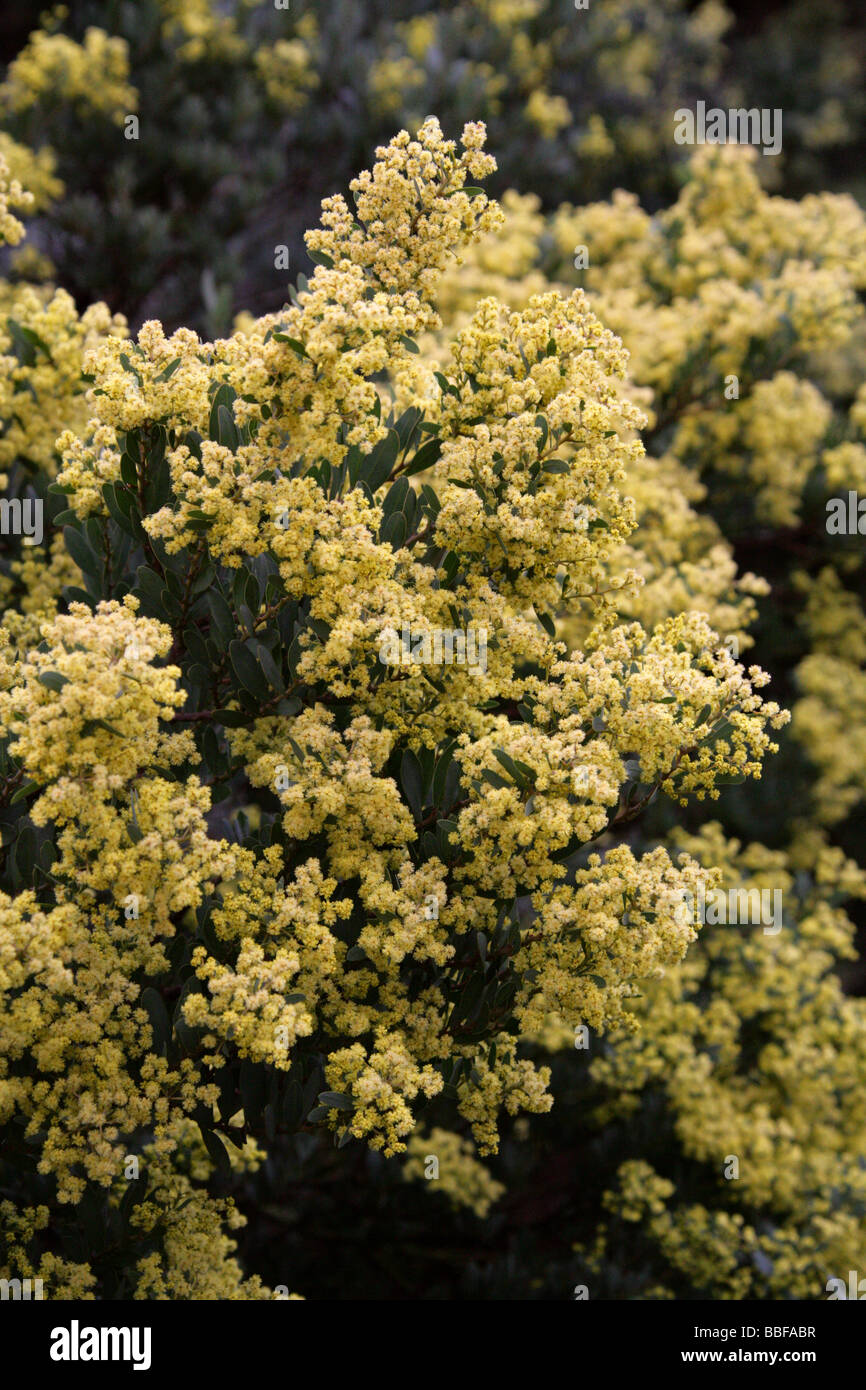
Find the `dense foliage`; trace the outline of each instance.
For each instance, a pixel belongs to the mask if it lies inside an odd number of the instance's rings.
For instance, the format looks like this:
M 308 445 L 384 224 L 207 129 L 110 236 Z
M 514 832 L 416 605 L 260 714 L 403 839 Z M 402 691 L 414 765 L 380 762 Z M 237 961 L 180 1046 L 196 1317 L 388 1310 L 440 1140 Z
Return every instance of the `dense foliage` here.
M 857 938 L 866 735 L 866 590 L 860 538 L 825 525 L 831 500 L 866 486 L 866 220 L 851 194 L 815 192 L 815 151 L 843 143 L 827 72 L 813 71 L 780 173 L 741 147 L 680 151 L 669 138 L 682 73 L 729 92 L 721 6 L 563 5 L 514 0 L 428 12 L 377 5 L 284 11 L 149 2 L 54 11 L 11 63 L 0 91 L 0 229 L 8 265 L 0 290 L 0 460 L 9 508 L 44 508 L 44 528 L 0 538 L 0 1277 L 43 1277 L 48 1297 L 391 1297 L 816 1298 L 858 1263 L 866 1222 L 866 1014 Z M 310 189 L 321 150 L 334 147 L 333 188 L 376 137 L 405 123 L 343 195 L 327 195 L 287 303 L 275 310 L 274 244 L 249 207 L 283 188 L 284 165 Z M 780 897 L 779 918 L 700 924 L 687 905 L 719 891 Z M 752 58 L 772 83 L 774 53 L 807 50 L 801 11 Z M 835 67 L 850 140 L 861 115 Z M 441 655 L 443 633 L 466 643 L 455 661 Z M 610 169 L 637 191 L 611 191 Z M 849 37 L 839 9 L 832 42 Z

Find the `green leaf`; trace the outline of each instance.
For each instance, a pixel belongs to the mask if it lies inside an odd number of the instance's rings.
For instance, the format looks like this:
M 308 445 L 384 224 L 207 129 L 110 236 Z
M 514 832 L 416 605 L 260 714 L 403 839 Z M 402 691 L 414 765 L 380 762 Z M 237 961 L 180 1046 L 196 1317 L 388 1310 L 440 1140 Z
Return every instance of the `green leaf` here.
M 220 1090 L 218 1101 L 219 1117 L 225 1122 L 231 1119 L 241 1107 L 237 1092 L 237 1081 L 235 1068 L 227 1064 L 218 1075 Z
M 259 585 L 254 574 L 247 571 L 245 577 L 243 600 L 253 615 L 258 613 L 261 600 L 261 595 Z
M 136 582 L 134 588 L 142 598 L 146 599 L 150 605 L 159 611 L 161 606 L 161 596 L 163 588 L 163 581 L 155 571 L 142 564 L 136 571 Z
M 391 515 L 384 520 L 380 529 L 380 539 L 383 544 L 390 544 L 395 551 L 400 549 L 408 535 L 406 517 L 400 512 Z
M 400 770 L 400 781 L 408 804 L 416 821 L 420 820 L 424 788 L 424 780 L 420 763 L 416 755 L 411 749 L 406 749 L 403 754 Z
M 494 756 L 500 764 L 519 785 L 523 780 L 513 759 L 501 749 L 493 749 Z
M 405 452 L 410 446 L 423 418 L 423 411 L 417 407 L 408 407 L 394 424 L 394 428 L 399 438 L 401 452 Z
M 452 550 L 445 554 L 440 567 L 442 571 L 443 578 L 441 582 L 443 587 L 450 586 L 459 572 L 460 564 L 459 558 Z
M 207 667 L 209 663 L 209 656 L 205 639 L 197 629 L 190 626 L 185 629 L 182 635 L 183 644 L 186 651 L 194 662 Z
M 217 408 L 217 419 L 218 441 L 223 447 L 235 452 L 239 446 L 240 440 L 236 423 L 230 409 L 225 404 L 220 404 Z
M 138 484 L 138 477 L 135 463 L 129 453 L 124 452 L 121 457 L 120 465 L 121 477 L 124 483 L 129 487 L 136 488 Z
M 400 448 L 399 436 L 395 430 L 390 429 L 385 437 L 376 444 L 364 462 L 360 476 L 367 484 L 373 494 L 385 482 L 396 464 Z
M 192 663 L 188 669 L 188 678 L 191 684 L 197 687 L 202 688 L 206 687 L 211 677 L 211 673 L 207 665 L 196 663 Z
M 285 689 L 285 682 L 279 669 L 271 654 L 263 644 L 258 644 L 256 648 L 256 655 L 270 686 L 276 691 L 282 693 Z
M 140 388 L 142 384 L 141 375 L 131 362 L 127 354 L 119 353 L 119 360 L 124 370 L 135 377 Z
M 89 734 L 93 729 L 98 728 L 118 736 L 123 737 L 122 732 L 110 723 L 104 719 L 99 717 L 89 718 L 84 720 L 82 726 L 82 733 Z
M 187 1023 L 184 1016 L 184 1007 L 185 1001 L 189 994 L 200 991 L 202 987 L 197 977 L 193 975 L 188 978 L 184 984 L 175 1006 L 172 1016 L 172 1023 L 173 1035 L 186 1051 L 191 1050 L 195 1043 L 196 1035 L 196 1029 Z
M 290 697 L 279 701 L 274 708 L 274 713 L 289 717 L 293 717 L 300 712 L 302 705 L 301 700 L 295 696 Z
M 303 344 L 298 340 L 282 333 L 275 332 L 272 337 L 277 341 L 285 343 L 292 348 L 295 353 L 300 357 L 307 358 L 308 354 Z
M 66 548 L 78 567 L 85 573 L 95 578 L 99 576 L 100 562 L 90 549 L 82 534 L 71 526 L 65 526 L 63 532 Z
M 228 1153 L 222 1140 L 212 1131 L 200 1126 L 203 1141 L 209 1156 L 214 1164 L 219 1176 L 225 1180 L 231 1179 L 232 1171 Z
M 39 784 L 35 781 L 30 780 L 24 783 L 13 795 L 10 799 L 10 805 L 13 805 L 29 796 L 39 789 Z
M 497 789 L 507 788 L 510 784 L 504 778 L 488 769 L 485 769 L 481 775 L 481 780 L 485 781 Z
M 226 599 L 218 589 L 212 589 L 207 592 L 207 602 L 211 613 L 212 625 L 220 639 L 220 644 L 223 649 L 227 648 L 235 633 L 235 623 Z
M 213 566 L 209 563 L 203 564 L 203 566 L 192 586 L 192 591 L 193 595 L 199 595 L 209 588 L 214 578 L 214 571 Z
M 352 1111 L 354 1107 L 351 1097 L 344 1093 L 340 1093 L 331 1091 L 324 1091 L 318 1094 L 319 1104 L 330 1109 L 336 1109 L 342 1111 Z
M 410 489 L 410 485 L 405 477 L 401 475 L 394 483 L 385 496 L 382 505 L 383 518 L 387 518 L 393 513 L 402 509 L 403 503 Z
M 272 693 L 261 667 L 247 644 L 234 640 L 229 647 L 229 655 L 232 666 L 242 686 L 252 695 L 264 700 L 269 699 Z
M 133 818 L 125 822 L 125 829 L 130 842 L 135 846 L 143 839 L 144 833 Z
M 420 354 L 420 349 L 417 343 L 407 335 L 400 335 L 400 341 L 409 352 L 413 354 Z
M 146 987 L 142 992 L 140 999 L 141 1006 L 145 1008 L 148 1014 L 153 1036 L 153 1049 L 158 1055 L 162 1055 L 167 1047 L 171 1037 L 171 1024 L 165 1003 L 160 993 L 152 987 Z
M 69 678 L 59 672 L 51 670 L 40 673 L 37 678 L 42 685 L 57 693 L 61 691 L 65 685 L 69 683 Z
M 84 603 L 93 609 L 95 605 L 95 601 L 91 595 L 85 590 L 77 586 L 65 585 L 62 590 L 62 595 L 67 602 L 79 602 Z
M 240 727 L 244 727 L 250 723 L 250 717 L 241 711 L 226 708 L 214 710 L 214 721 L 227 728 Z
M 49 348 L 42 338 L 31 329 L 19 323 L 11 318 L 7 318 L 7 326 L 13 339 L 13 345 L 16 350 L 16 354 L 25 365 L 35 365 L 35 355 L 34 348 L 43 353 L 49 361 L 53 361 Z M 22 357 L 22 347 L 26 353 Z
M 443 797 L 446 779 L 450 767 L 452 763 L 452 754 L 457 742 L 456 738 L 451 738 L 445 745 L 438 756 L 434 771 L 432 787 L 432 804 L 437 807 L 441 806 Z
M 438 460 L 441 455 L 442 449 L 441 441 L 436 438 L 431 438 L 420 447 L 411 463 L 406 467 L 402 475 L 405 479 L 433 466 Z
M 219 441 L 220 437 L 220 406 L 226 407 L 230 412 L 236 393 L 227 383 L 221 383 L 215 390 L 212 400 L 208 426 L 208 433 L 210 440 Z
M 37 842 L 35 829 L 30 825 L 25 823 L 19 833 L 15 848 L 15 864 L 25 883 L 30 883 L 36 858 L 36 848 Z
M 161 591 L 159 601 L 159 607 L 162 614 L 167 614 L 173 620 L 178 620 L 182 617 L 183 611 L 180 601 L 174 595 L 168 587 L 164 587 Z
M 142 1173 L 138 1179 L 129 1181 L 119 1207 L 120 1216 L 125 1228 L 128 1230 L 130 1217 L 135 1206 L 141 1203 L 147 1195 L 148 1187 L 148 1178 L 146 1173 Z
M 123 488 L 119 493 L 114 484 L 107 483 L 102 486 L 102 492 L 111 518 L 121 529 L 124 533 L 136 540 L 140 539 L 141 529 L 137 516 L 132 515 L 132 499 L 129 493 Z M 119 499 L 123 497 L 123 506 Z
M 245 1117 L 249 1124 L 254 1127 L 258 1125 L 266 1101 L 267 1075 L 264 1064 L 243 1060 L 240 1070 L 240 1087 L 241 1101 Z

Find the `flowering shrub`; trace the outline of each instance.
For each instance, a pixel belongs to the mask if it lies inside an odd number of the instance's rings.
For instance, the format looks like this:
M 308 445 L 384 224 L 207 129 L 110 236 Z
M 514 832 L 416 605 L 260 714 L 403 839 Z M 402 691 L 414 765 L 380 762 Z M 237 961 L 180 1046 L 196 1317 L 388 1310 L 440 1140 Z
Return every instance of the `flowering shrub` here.
M 0 83 L 0 241 L 0 476 L 0 1278 L 42 1277 L 48 1297 L 251 1299 L 401 1288 L 488 1297 L 812 1298 L 859 1261 L 865 1219 L 860 835 L 864 796 L 866 600 L 856 497 L 866 490 L 866 221 L 847 193 L 790 194 L 815 185 L 815 153 L 856 141 L 860 106 L 836 110 L 832 74 L 815 68 L 779 167 L 734 147 L 678 151 L 664 122 L 689 90 L 729 92 L 723 8 L 507 0 L 422 14 L 377 4 L 265 15 L 255 6 L 149 0 L 105 19 L 96 2 L 46 16 Z M 286 305 L 230 324 L 232 303 L 275 304 L 270 241 L 297 242 L 318 150 L 334 148 L 332 187 L 369 139 L 407 123 L 343 195 L 327 197 Z M 750 57 L 773 93 L 809 65 L 810 18 L 802 13 Z M 296 205 L 250 227 L 250 206 L 280 185 L 288 149 L 300 149 Z M 725 897 L 784 904 L 765 920 L 705 913 Z M 531 162 L 540 193 L 482 190 L 523 180 Z M 448 1250 L 446 1276 L 426 1239 L 434 1221 Z M 498 176 L 480 113 L 505 156 Z M 316 1256 L 340 1240 L 340 1271 Z M 851 37 L 832 14 L 835 52 Z
M 685 151 L 672 140 L 673 112 L 700 99 L 726 107 L 784 109 L 784 142 L 779 156 L 761 162 L 765 183 L 799 193 L 844 183 L 863 164 L 864 107 L 860 89 L 864 29 L 854 6 L 798 0 L 764 19 L 757 34 L 719 0 L 686 5 L 683 0 L 607 0 L 578 9 L 573 0 L 486 0 L 430 8 L 411 0 L 333 0 L 327 7 L 304 0 L 264 5 L 238 0 L 147 0 L 121 5 L 79 0 L 74 6 L 54 5 L 11 60 L 0 86 L 0 119 L 10 135 L 48 163 L 39 182 L 44 195 L 37 243 L 43 258 L 30 254 L 27 275 L 51 279 L 50 255 L 61 283 L 82 303 L 103 298 L 136 326 L 158 316 L 169 330 L 183 324 L 213 336 L 230 331 L 233 308 L 260 312 L 282 305 L 289 266 L 303 265 L 303 233 L 316 219 L 321 195 L 345 184 L 378 143 L 402 126 L 414 133 L 431 110 L 448 130 L 485 119 L 500 163 L 494 189 L 525 188 L 528 168 L 548 209 L 566 200 L 588 202 L 622 186 L 640 195 L 654 211 L 676 194 Z
M 41 610 L 6 629 L 0 719 L 5 739 L 3 1117 L 25 1186 L 30 1169 L 55 1198 L 14 1209 L 22 1232 L 6 1259 L 16 1270 L 46 1224 L 89 1202 L 127 1257 L 56 1270 L 60 1286 L 207 1296 L 171 1239 L 192 1221 L 223 1293 L 259 1297 L 261 1285 L 241 1282 L 218 1221 L 236 1219 L 195 1187 L 198 1139 L 219 1171 L 256 1160 L 254 1145 L 303 1128 L 399 1154 L 429 1099 L 445 1095 L 484 1153 L 496 1152 L 499 1114 L 549 1110 L 548 1071 L 517 1051 L 557 1011 L 600 1030 L 626 1022 L 635 985 L 681 959 L 695 931 L 664 903 L 705 881 L 695 859 L 613 845 L 569 876 L 567 867 L 584 846 L 631 820 L 654 795 L 716 797 L 720 781 L 757 775 L 785 714 L 757 694 L 768 678 L 755 666 L 744 672 L 697 613 L 668 618 L 651 629 L 617 620 L 616 596 L 640 580 L 612 563 L 636 522 L 621 488 L 645 419 L 622 385 L 627 359 L 581 293 L 534 295 L 521 313 L 485 298 L 455 339 L 437 410 L 394 413 L 373 377 L 399 372 L 439 321 L 432 297 L 444 267 L 498 223 L 498 209 L 468 181 L 491 172 L 482 126 L 464 128 L 461 154 L 430 119 L 414 141 L 402 133 L 354 183 L 355 210 L 334 196 L 308 243 L 318 267 L 285 310 L 213 344 L 148 322 L 133 342 L 93 311 L 103 333 L 82 358 L 88 422 L 59 435 L 59 524 L 81 583 L 45 585 Z M 427 629 L 446 620 L 487 629 L 490 655 L 483 675 L 457 668 L 445 684 L 421 663 L 385 668 L 377 650 L 385 627 Z M 565 592 L 589 620 L 582 652 L 556 642 L 552 613 Z M 50 348 L 33 332 L 20 363 L 40 392 L 63 399 L 64 382 L 36 375 Z M 586 530 L 574 526 L 578 504 L 593 518 Z M 435 485 L 408 481 L 435 466 Z

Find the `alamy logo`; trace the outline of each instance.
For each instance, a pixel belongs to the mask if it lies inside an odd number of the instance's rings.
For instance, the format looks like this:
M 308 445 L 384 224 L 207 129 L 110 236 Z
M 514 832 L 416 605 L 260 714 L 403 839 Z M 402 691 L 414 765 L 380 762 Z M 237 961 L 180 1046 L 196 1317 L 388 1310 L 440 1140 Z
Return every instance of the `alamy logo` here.
M 474 671 L 487 672 L 487 631 L 483 628 L 468 627 L 465 631 L 436 629 L 417 630 L 404 623 L 399 634 L 393 627 L 386 628 L 381 634 L 379 648 L 379 661 L 387 665 L 409 665 L 413 664 L 448 665 L 456 663 Z
M 0 1279 L 0 1301 L 7 1300 L 44 1300 L 43 1285 L 43 1279 L 37 1278 L 32 1280 L 29 1278 L 22 1280 L 16 1278 L 12 1279 Z
M 51 1333 L 50 1358 L 55 1361 L 132 1361 L 134 1370 L 148 1370 L 151 1364 L 151 1329 L 147 1327 L 98 1327 L 87 1326 L 80 1328 L 78 1320 L 73 1319 L 69 1327 L 55 1327 Z
M 25 545 L 38 545 L 42 543 L 44 533 L 43 520 L 43 500 L 27 497 L 23 501 L 19 498 L 9 499 L 0 499 L 0 534 L 23 536 Z
M 696 895 L 687 889 L 680 890 L 674 895 L 673 910 L 674 920 L 681 925 L 698 925 L 737 924 L 762 925 L 764 934 L 776 935 L 783 925 L 781 889 L 756 889 L 711 889 L 708 893 L 702 883 Z
M 782 109 L 733 108 L 726 111 L 720 108 L 707 109 L 705 101 L 697 101 L 695 111 L 682 107 L 674 113 L 674 139 L 677 144 L 741 144 L 760 145 L 763 155 L 778 156 L 782 147 Z
M 866 534 L 866 497 L 860 499 L 856 490 L 849 490 L 846 498 L 836 497 L 828 500 L 826 504 L 826 530 L 828 534 L 835 535 L 846 534 L 851 535 Z
M 861 1301 L 866 1300 L 866 1278 L 858 1278 L 858 1271 L 850 1270 L 847 1289 L 844 1280 L 840 1278 L 830 1278 L 827 1282 L 825 1287 L 829 1296 L 828 1301 L 844 1300 L 848 1299 Z

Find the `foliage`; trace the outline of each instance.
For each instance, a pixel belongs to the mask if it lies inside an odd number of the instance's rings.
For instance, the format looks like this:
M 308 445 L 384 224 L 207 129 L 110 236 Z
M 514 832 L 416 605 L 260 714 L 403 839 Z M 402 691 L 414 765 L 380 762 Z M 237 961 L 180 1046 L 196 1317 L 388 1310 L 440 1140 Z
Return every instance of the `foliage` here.
M 42 1276 L 49 1297 L 266 1299 L 276 1296 L 563 1298 L 584 1284 L 593 1298 L 814 1298 L 857 1263 L 865 1229 L 862 944 L 866 603 L 860 539 L 825 524 L 833 499 L 866 486 L 866 222 L 852 195 L 817 191 L 816 153 L 857 146 L 861 113 L 846 65 L 813 68 L 778 172 L 742 149 L 677 150 L 667 112 L 694 91 L 736 94 L 722 8 L 502 0 L 430 13 L 418 5 L 275 9 L 155 0 L 111 7 L 89 2 L 45 18 L 0 86 L 0 226 L 9 274 L 0 283 L 0 460 L 8 508 L 44 508 L 44 533 L 0 539 L 0 1277 Z M 738 83 L 760 70 L 772 95 L 809 64 L 810 18 L 797 7 L 790 27 L 769 24 L 764 45 L 732 33 Z M 329 192 L 283 306 L 271 241 L 293 247 L 326 164 L 330 190 L 403 122 L 345 198 Z M 780 924 L 699 922 L 682 906 L 715 891 L 781 893 Z M 300 194 L 280 229 L 250 211 L 284 195 L 289 169 Z M 835 52 L 858 34 L 840 6 L 829 14 Z M 466 660 L 440 661 L 442 634 L 466 638 Z

